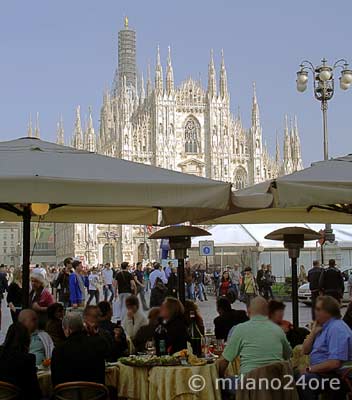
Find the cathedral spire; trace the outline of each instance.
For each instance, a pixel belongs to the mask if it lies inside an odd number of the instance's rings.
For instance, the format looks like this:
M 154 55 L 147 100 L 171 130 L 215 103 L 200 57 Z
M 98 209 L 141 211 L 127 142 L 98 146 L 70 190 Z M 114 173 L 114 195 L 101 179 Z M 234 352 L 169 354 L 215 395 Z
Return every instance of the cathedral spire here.
M 72 141 L 72 146 L 78 149 L 82 149 L 83 147 L 83 138 L 81 122 L 80 110 L 80 106 L 78 104 L 76 111 L 76 115 L 74 131 Z
M 28 124 L 27 127 L 27 136 L 29 137 L 33 137 L 32 119 L 32 117 L 30 113 Z
M 144 102 L 145 98 L 145 92 L 144 81 L 144 77 L 142 73 L 141 80 L 141 84 L 140 95 L 139 100 L 141 105 Z
M 89 151 L 94 152 L 96 151 L 96 138 L 93 124 L 92 113 L 92 109 L 90 105 L 89 107 L 89 112 L 87 126 L 84 137 L 84 145 L 85 149 Z
M 155 90 L 157 95 L 162 95 L 163 91 L 163 74 L 162 67 L 160 59 L 160 49 L 158 44 L 157 49 L 157 56 L 155 74 Z
M 150 62 L 148 62 L 147 72 L 147 76 L 146 91 L 146 92 L 148 98 L 151 94 L 152 92 L 152 88 L 151 71 Z
M 256 89 L 256 85 L 254 81 L 253 83 L 253 91 L 252 110 L 252 127 L 256 129 L 260 128 L 260 116 L 258 103 L 257 98 Z
M 36 113 L 36 118 L 35 127 L 34 136 L 39 139 L 40 138 L 40 134 L 39 119 L 39 112 Z
M 62 115 L 61 114 L 60 119 L 57 124 L 56 141 L 56 143 L 60 145 L 64 145 L 65 144 L 64 135 L 64 128 Z
M 293 128 L 295 141 L 294 139 L 295 153 L 294 166 L 296 171 L 299 170 L 303 169 L 303 165 L 301 151 L 301 143 L 298 129 L 297 116 L 295 116 L 294 119 L 294 126 Z
M 221 99 L 227 98 L 228 96 L 227 76 L 227 75 L 224 58 L 224 52 L 222 48 L 221 53 L 221 61 L 220 80 L 220 95 Z
M 215 97 L 217 92 L 216 85 L 216 73 L 214 64 L 213 53 L 213 49 L 211 49 L 209 66 L 208 67 L 208 94 L 209 98 L 213 98 Z
M 285 118 L 284 139 L 284 161 L 282 174 L 288 174 L 292 173 L 293 168 L 292 157 L 292 151 L 290 134 L 289 130 L 288 117 L 286 113 Z
M 276 131 L 276 153 L 275 157 L 276 165 L 278 166 L 280 163 L 280 146 L 279 141 L 278 134 Z
M 172 94 L 174 90 L 174 80 L 173 69 L 171 59 L 171 50 L 169 45 L 168 48 L 168 52 L 167 65 L 166 84 L 166 90 L 168 95 Z

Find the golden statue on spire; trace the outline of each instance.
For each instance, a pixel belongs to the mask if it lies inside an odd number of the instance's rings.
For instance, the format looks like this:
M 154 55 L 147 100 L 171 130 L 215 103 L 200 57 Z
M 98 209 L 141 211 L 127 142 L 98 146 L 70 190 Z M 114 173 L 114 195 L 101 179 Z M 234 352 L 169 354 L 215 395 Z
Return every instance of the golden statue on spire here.
M 124 20 L 124 24 L 125 28 L 128 28 L 129 21 L 127 16 L 125 16 Z

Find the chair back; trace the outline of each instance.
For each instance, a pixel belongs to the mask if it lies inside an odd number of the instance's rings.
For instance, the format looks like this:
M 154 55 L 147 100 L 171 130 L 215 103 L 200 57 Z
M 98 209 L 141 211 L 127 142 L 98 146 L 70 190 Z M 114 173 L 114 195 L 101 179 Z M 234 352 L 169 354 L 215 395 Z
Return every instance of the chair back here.
M 9 383 L 0 381 L 0 400 L 15 400 L 19 399 L 20 390 L 16 386 Z
M 105 385 L 89 382 L 70 382 L 55 386 L 53 397 L 54 400 L 106 400 L 109 398 L 109 394 L 108 390 Z

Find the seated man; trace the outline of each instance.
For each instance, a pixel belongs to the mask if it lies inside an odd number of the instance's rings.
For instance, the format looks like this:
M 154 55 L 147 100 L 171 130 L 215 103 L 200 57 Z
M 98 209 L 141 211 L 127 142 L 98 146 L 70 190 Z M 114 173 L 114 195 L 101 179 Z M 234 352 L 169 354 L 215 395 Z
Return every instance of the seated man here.
M 18 318 L 18 322 L 22 323 L 27 329 L 31 337 L 29 352 L 30 354 L 34 354 L 36 358 L 36 365 L 40 367 L 45 359 L 50 359 L 51 357 L 54 346 L 53 342 L 50 336 L 45 332 L 41 330 L 38 330 L 38 317 L 36 312 L 30 309 L 26 309 L 21 311 Z
M 288 360 L 291 355 L 291 348 L 282 329 L 273 323 L 268 318 L 268 302 L 262 297 L 258 296 L 251 301 L 250 306 L 250 320 L 237 326 L 224 350 L 222 357 L 219 361 L 219 375 L 223 377 L 229 363 L 233 361 L 236 357 L 240 356 L 240 373 L 244 375 L 257 368 L 280 361 Z
M 336 385 L 342 390 L 323 381 L 325 377 L 336 378 L 340 368 L 347 362 L 352 360 L 352 332 L 345 322 L 341 320 L 340 305 L 338 301 L 330 296 L 322 296 L 317 298 L 315 311 L 316 321 L 310 334 L 303 343 L 303 352 L 310 355 L 310 366 L 300 371 L 302 375 L 297 382 L 297 386 L 300 393 L 301 399 L 307 399 L 312 400 L 319 399 L 319 393 L 328 391 L 330 395 L 329 399 L 343 399 L 343 390 L 340 384 Z M 309 385 L 310 380 L 314 381 L 314 385 Z M 315 384 L 319 381 L 320 385 Z
M 112 307 L 110 302 L 106 301 L 102 301 L 98 303 L 98 307 L 100 312 L 98 324 L 99 330 L 105 331 L 109 333 L 114 342 L 113 346 L 113 350 L 109 358 L 115 361 L 128 353 L 128 346 L 127 342 L 126 335 L 122 326 L 111 321 L 113 313 Z
M 233 327 L 241 323 L 248 321 L 248 318 L 246 312 L 242 310 L 235 310 L 231 308 L 231 305 L 228 299 L 224 297 L 222 297 L 217 300 L 217 311 L 219 316 L 214 319 L 215 333 L 216 339 L 222 339 L 226 340 L 231 329 Z
M 84 329 L 82 317 L 76 312 L 66 313 L 66 315 L 63 320 L 63 327 L 67 340 L 54 349 L 51 362 L 51 374 L 52 382 L 54 387 L 59 384 L 68 382 L 79 381 L 93 382 L 103 384 L 105 383 L 105 355 L 107 351 L 107 346 L 105 340 L 98 336 L 88 336 Z

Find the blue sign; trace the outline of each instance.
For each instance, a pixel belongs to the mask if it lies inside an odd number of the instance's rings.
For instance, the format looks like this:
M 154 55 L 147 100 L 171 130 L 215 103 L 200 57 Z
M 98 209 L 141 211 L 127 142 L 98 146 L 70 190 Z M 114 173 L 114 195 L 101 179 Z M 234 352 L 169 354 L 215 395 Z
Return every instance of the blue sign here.
M 203 246 L 203 253 L 207 255 L 210 254 L 211 250 L 209 247 L 205 246 L 204 248 Z
M 214 256 L 214 241 L 199 241 L 199 252 L 200 256 Z

